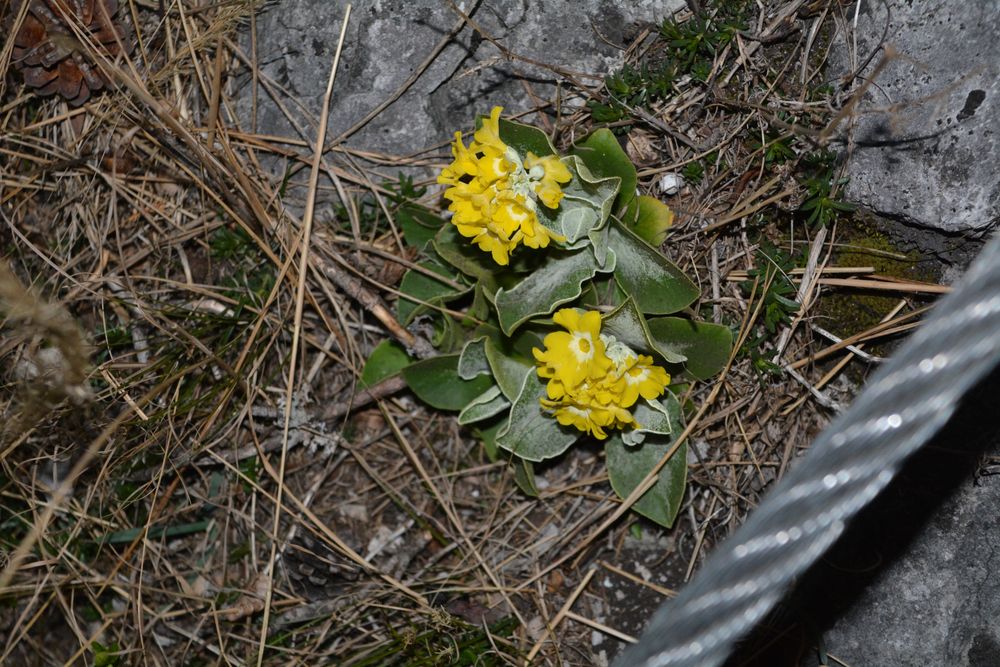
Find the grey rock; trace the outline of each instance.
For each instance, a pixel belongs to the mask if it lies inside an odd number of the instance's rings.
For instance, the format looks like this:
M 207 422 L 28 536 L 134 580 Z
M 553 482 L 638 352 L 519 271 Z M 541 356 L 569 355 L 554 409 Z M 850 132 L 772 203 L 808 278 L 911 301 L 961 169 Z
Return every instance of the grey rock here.
M 997 665 L 1000 655 L 1000 579 L 996 575 L 1000 560 L 1000 479 L 986 476 L 977 485 L 967 483 L 937 512 L 903 558 L 886 570 L 876 584 L 868 589 L 851 610 L 835 624 L 826 637 L 827 651 L 851 665 Z
M 846 44 L 851 41 L 839 36 L 830 60 L 833 77 L 843 77 L 874 54 L 860 76 L 872 77 L 884 57 L 879 48 L 883 41 L 897 52 L 877 75 L 859 103 L 853 135 L 854 145 L 849 155 L 847 197 L 880 214 L 914 224 L 949 232 L 965 232 L 989 227 L 1000 218 L 1000 171 L 996 167 L 996 156 L 1000 148 L 1000 42 L 994 37 L 1000 18 L 1000 3 L 996 0 L 940 0 L 919 2 L 891 0 L 887 2 L 862 1 L 857 24 L 857 51 L 853 64 Z
M 914 457 L 870 508 L 853 520 L 844 539 L 827 555 L 815 573 L 815 586 L 801 596 L 827 618 L 816 625 L 829 627 L 824 638 L 828 653 L 847 664 L 909 666 L 937 665 L 991 667 L 1000 663 L 1000 576 L 1000 473 L 1000 426 L 995 419 L 997 393 L 1000 389 L 1000 371 L 995 371 L 966 397 L 944 430 Z
M 420 72 L 409 88 L 384 111 L 343 141 L 346 147 L 391 156 L 406 156 L 443 147 L 458 129 L 470 130 L 475 116 L 498 104 L 505 107 L 505 115 L 528 110 L 552 98 L 560 74 L 541 66 L 510 59 L 491 42 L 466 25 L 421 72 L 420 65 L 447 36 L 460 18 L 447 0 L 364 0 L 354 3 L 331 107 L 328 140 L 340 138 Z M 587 85 L 593 85 L 622 62 L 622 51 L 611 44 L 626 45 L 642 23 L 659 21 L 684 5 L 683 0 L 646 0 L 621 3 L 609 0 L 484 0 L 477 2 L 456 2 L 483 30 L 514 54 L 572 72 Z M 344 13 L 345 0 L 288 0 L 271 5 L 257 19 L 257 51 L 262 75 L 274 85 L 260 86 L 257 93 L 256 131 L 313 141 L 322 98 Z M 238 111 L 247 128 L 251 125 L 253 89 L 248 75 L 238 94 Z M 534 101 L 525 88 L 525 81 L 538 99 Z M 249 37 L 243 41 L 249 53 Z

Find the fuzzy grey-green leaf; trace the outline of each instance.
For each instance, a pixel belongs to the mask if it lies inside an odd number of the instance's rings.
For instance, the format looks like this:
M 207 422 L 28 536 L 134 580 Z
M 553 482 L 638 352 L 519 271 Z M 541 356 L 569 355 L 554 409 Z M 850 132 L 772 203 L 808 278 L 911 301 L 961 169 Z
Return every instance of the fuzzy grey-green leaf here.
M 607 468 L 612 487 L 621 498 L 625 498 L 638 486 L 648 473 L 670 449 L 672 443 L 668 438 L 654 436 L 647 438 L 639 447 L 631 447 L 625 444 L 619 435 L 613 434 L 606 443 L 605 448 Z M 686 484 L 687 462 L 687 444 L 683 443 L 661 470 L 655 483 L 631 508 L 638 513 L 667 528 L 672 526 L 680 507 Z
M 546 395 L 545 384 L 535 373 L 530 373 L 525 378 L 520 392 L 512 407 L 509 422 L 499 433 L 497 440 L 499 446 L 524 459 L 537 462 L 560 455 L 568 449 L 580 435 L 563 428 L 553 417 L 544 413 L 539 401 Z
M 471 401 L 458 415 L 458 424 L 465 425 L 481 421 L 495 416 L 509 407 L 510 403 L 502 393 L 499 387 L 495 385 Z
M 648 434 L 639 446 L 628 446 L 618 432 L 610 436 L 605 445 L 606 461 L 610 481 L 613 489 L 624 500 L 673 447 L 673 436 Z M 671 456 L 659 473 L 653 486 L 633 505 L 632 509 L 661 525 L 671 527 L 680 509 L 686 484 L 687 464 L 687 445 L 685 441 Z M 680 407 L 673 395 L 666 395 L 660 399 L 669 414 L 674 432 L 680 432 Z
M 609 247 L 616 255 L 615 275 L 624 291 L 635 299 L 638 309 L 645 314 L 672 314 L 685 308 L 699 297 L 699 289 L 678 267 L 632 232 L 613 222 L 609 231 Z
M 604 317 L 602 321 L 602 333 L 614 336 L 618 340 L 631 347 L 634 351 L 647 353 L 658 352 L 668 363 L 680 363 L 686 360 L 684 356 L 675 352 L 672 348 L 664 348 L 658 345 L 656 340 L 652 337 L 646 323 L 645 319 L 636 307 L 634 299 L 629 298 L 615 310 Z
M 587 249 L 574 252 L 550 252 L 541 266 L 509 290 L 499 289 L 495 299 L 501 329 L 510 336 L 519 325 L 533 317 L 548 314 L 560 305 L 580 297 L 582 283 L 592 277 L 600 269 L 592 253 Z M 604 269 L 613 270 L 613 265 Z
M 638 426 L 621 434 L 623 440 L 627 445 L 634 446 L 641 444 L 648 434 L 663 435 L 669 435 L 673 433 L 676 416 L 671 414 L 668 408 L 659 400 L 654 399 L 650 400 L 640 400 L 632 410 L 633 416 Z M 677 402 L 672 394 L 668 394 L 664 400 Z
M 471 380 L 480 375 L 486 375 L 490 374 L 490 368 L 486 353 L 486 336 L 481 336 L 467 342 L 461 351 L 458 366 L 458 376 L 465 380 Z

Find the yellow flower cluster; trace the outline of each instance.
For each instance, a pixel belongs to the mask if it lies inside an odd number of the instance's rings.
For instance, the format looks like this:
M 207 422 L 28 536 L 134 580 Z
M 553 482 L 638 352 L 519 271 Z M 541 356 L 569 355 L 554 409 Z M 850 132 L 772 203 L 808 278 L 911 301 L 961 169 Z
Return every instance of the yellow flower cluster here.
M 556 155 L 539 157 L 530 152 L 523 157 L 501 140 L 499 133 L 499 118 L 502 107 L 493 107 L 489 118 L 484 119 L 468 148 L 463 144 L 461 132 L 456 132 L 452 150 L 455 160 L 440 173 L 438 183 L 449 185 L 443 196 L 450 201 L 449 210 L 453 212 L 452 222 L 463 236 L 470 238 L 483 250 L 491 253 L 494 260 L 501 265 L 508 265 L 510 253 L 520 244 L 536 249 L 546 247 L 551 240 L 565 240 L 541 224 L 536 213 L 538 200 L 549 209 L 556 209 L 563 196 L 560 184 L 571 181 L 571 173 Z
M 640 396 L 649 401 L 661 395 L 671 379 L 663 368 L 654 365 L 651 357 L 638 354 L 613 337 L 600 334 L 601 318 L 597 311 L 582 312 L 570 308 L 557 311 L 552 319 L 568 331 L 549 333 L 544 340 L 545 350 L 533 349 L 539 377 L 548 380 L 546 391 L 548 399 L 541 399 L 542 406 L 552 412 L 560 424 L 574 427 L 601 439 L 608 437 L 605 429 L 639 427 L 629 410 Z

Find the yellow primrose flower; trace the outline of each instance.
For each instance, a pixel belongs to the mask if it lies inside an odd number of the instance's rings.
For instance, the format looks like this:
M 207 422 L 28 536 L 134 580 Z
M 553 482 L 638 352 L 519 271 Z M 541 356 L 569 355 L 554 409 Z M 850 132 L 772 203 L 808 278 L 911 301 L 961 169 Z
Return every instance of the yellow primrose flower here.
M 540 399 L 542 407 L 551 412 L 560 424 L 574 427 L 599 439 L 607 438 L 607 429 L 639 427 L 629 409 L 640 397 L 651 400 L 661 395 L 671 379 L 663 368 L 653 365 L 652 357 L 637 354 L 630 348 L 613 337 L 600 333 L 601 321 L 599 312 L 593 311 L 580 312 L 574 309 L 561 309 L 554 314 L 553 320 L 568 331 L 549 333 L 544 340 L 545 350 L 533 349 L 539 377 L 548 380 L 546 388 L 547 398 Z
M 556 156 L 551 155 L 540 158 L 529 151 L 523 164 L 530 176 L 540 182 L 535 190 L 545 206 L 553 209 L 557 208 L 563 196 L 562 191 L 558 184 L 569 182 L 572 177 L 567 167 Z
M 602 406 L 598 405 L 549 401 L 542 399 L 542 406 L 553 410 L 553 415 L 562 426 L 572 426 L 597 438 L 602 440 L 607 437 L 606 429 L 624 428 L 634 426 L 635 422 L 630 412 L 615 405 Z
M 534 356 L 541 365 L 537 370 L 541 378 L 552 378 L 559 384 L 554 387 L 550 382 L 550 398 L 558 398 L 563 395 L 565 387 L 571 390 L 590 377 L 598 378 L 606 374 L 612 363 L 605 353 L 604 342 L 600 335 L 601 319 L 598 311 L 588 311 L 582 314 L 575 309 L 569 308 L 557 311 L 552 318 L 555 323 L 565 328 L 567 332 L 554 332 L 547 335 L 544 340 L 545 350 L 533 349 Z
M 453 212 L 452 221 L 459 232 L 492 256 L 499 265 L 508 265 L 511 251 L 521 244 L 534 249 L 545 248 L 552 240 L 563 241 L 563 237 L 546 228 L 538 219 L 537 202 L 551 209 L 557 208 L 563 195 L 559 184 L 569 182 L 572 176 L 567 167 L 554 155 L 539 158 L 530 152 L 523 158 L 499 137 L 499 119 L 502 107 L 494 107 L 466 148 L 459 131 L 452 145 L 453 162 L 442 170 L 437 179 L 438 183 L 449 186 L 443 196 L 450 201 L 449 210 Z
M 670 377 L 663 368 L 653 365 L 653 358 L 645 355 L 638 355 L 625 345 L 613 339 L 602 335 L 605 341 L 607 354 L 615 365 L 615 373 L 618 378 L 616 389 L 620 396 L 619 403 L 622 407 L 631 407 L 640 397 L 650 400 L 661 395 L 670 381 Z
M 654 366 L 652 357 L 639 355 L 637 362 L 621 376 L 626 385 L 622 395 L 622 406 L 629 407 L 634 404 L 639 396 L 648 400 L 654 399 L 663 393 L 670 381 L 670 376 L 662 367 Z

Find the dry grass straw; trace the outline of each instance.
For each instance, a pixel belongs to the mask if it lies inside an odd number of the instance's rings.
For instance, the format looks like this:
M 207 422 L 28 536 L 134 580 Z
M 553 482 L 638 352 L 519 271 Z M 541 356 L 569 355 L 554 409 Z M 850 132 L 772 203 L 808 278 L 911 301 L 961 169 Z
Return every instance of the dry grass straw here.
M 628 640 L 639 630 L 614 615 L 615 597 L 592 577 L 595 571 L 661 595 L 682 584 L 681 578 L 646 580 L 634 567 L 643 559 L 628 531 L 628 504 L 611 499 L 599 449 L 582 447 L 540 472 L 544 487 L 537 501 L 516 492 L 505 463 L 491 463 L 451 418 L 419 407 L 396 380 L 361 392 L 356 379 L 370 349 L 390 336 L 421 357 L 433 352 L 425 338 L 396 324 L 393 312 L 399 276 L 415 264 L 402 248 L 384 170 L 441 165 L 445 153 L 401 157 L 361 151 L 344 142 L 410 87 L 456 33 L 483 28 L 462 13 L 400 90 L 349 131 L 327 141 L 310 128 L 326 126 L 316 108 L 294 138 L 255 133 L 234 93 L 245 84 L 278 91 L 236 33 L 260 5 L 242 0 L 207 4 L 122 2 L 139 42 L 128 58 L 98 62 L 115 89 L 78 110 L 36 97 L 5 75 L 6 96 L 0 99 L 0 354 L 0 625 L 0 664 L 91 664 L 99 654 L 120 652 L 119 664 L 384 664 L 405 655 L 414 664 L 448 664 L 463 646 L 496 663 L 594 664 L 590 631 Z M 760 213 L 774 218 L 762 231 L 797 249 L 817 240 L 792 214 L 803 189 L 788 170 L 771 170 L 762 159 L 766 128 L 815 141 L 849 96 L 812 101 L 804 93 L 819 76 L 831 23 L 846 20 L 838 3 L 821 3 L 797 19 L 802 2 L 772 2 L 771 23 L 758 22 L 717 55 L 710 78 L 728 92 L 693 84 L 638 114 L 625 142 L 640 166 L 642 189 L 655 193 L 658 176 L 702 160 L 706 175 L 669 202 L 679 215 L 666 252 L 704 286 L 705 298 L 693 312 L 734 326 L 743 342 L 758 330 L 767 284 L 738 288 L 755 259 L 754 226 Z M 910 290 L 936 291 L 913 281 L 887 283 L 865 266 L 846 274 L 828 262 L 840 234 L 832 228 L 799 278 L 811 300 L 782 331 L 781 375 L 763 378 L 740 348 L 719 379 L 693 385 L 685 396 L 696 407 L 684 433 L 694 457 L 686 503 L 674 530 L 642 529 L 663 539 L 653 556 L 689 572 L 709 547 L 736 525 L 792 458 L 852 390 L 834 379 L 861 350 L 855 343 L 904 331 L 919 313 Z M 875 283 L 903 299 L 900 310 L 872 329 L 842 331 L 831 346 L 809 327 L 832 286 L 872 288 Z M 524 84 L 558 143 L 587 132 L 591 120 L 566 101 L 601 94 L 590 77 L 520 57 L 486 34 L 498 58 L 566 81 L 558 108 Z M 276 159 L 318 176 L 307 194 L 292 180 L 286 193 L 265 167 Z M 298 205 L 318 195 L 337 202 L 341 211 L 297 217 Z M 624 53 L 634 63 L 660 46 L 646 31 Z M 778 111 L 796 114 L 796 127 L 780 125 Z M 0 64 L 7 71 L 11 42 L 7 36 Z M 768 41 L 791 24 L 800 31 Z M 420 201 L 436 210 L 437 192 Z

